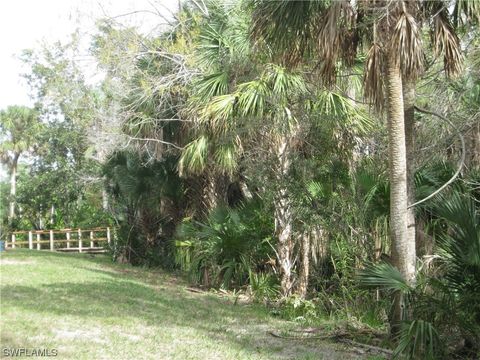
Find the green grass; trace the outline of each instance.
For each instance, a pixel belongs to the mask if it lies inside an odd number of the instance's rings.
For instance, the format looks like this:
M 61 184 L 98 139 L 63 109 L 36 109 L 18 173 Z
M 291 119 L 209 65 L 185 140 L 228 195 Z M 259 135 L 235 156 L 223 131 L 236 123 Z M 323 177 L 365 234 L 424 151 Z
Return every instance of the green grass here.
M 1 337 L 2 357 L 4 348 L 44 348 L 57 349 L 59 359 L 292 359 L 356 359 L 361 358 L 332 342 L 309 340 L 289 340 L 275 338 L 268 334 L 270 330 L 287 331 L 298 325 L 272 317 L 264 307 L 256 306 L 234 305 L 232 299 L 207 293 L 203 294 L 193 293 L 187 290 L 188 285 L 180 278 L 158 270 L 150 270 L 112 263 L 107 257 L 82 254 L 67 254 L 22 250 L 18 249 L 0 253 L 1 313 Z

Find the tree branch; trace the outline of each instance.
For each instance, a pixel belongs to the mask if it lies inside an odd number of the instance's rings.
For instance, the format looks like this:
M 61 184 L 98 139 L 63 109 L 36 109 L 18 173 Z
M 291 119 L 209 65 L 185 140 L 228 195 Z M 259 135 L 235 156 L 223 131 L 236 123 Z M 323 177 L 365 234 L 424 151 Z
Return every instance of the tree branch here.
M 439 188 L 431 194 L 421 200 L 414 203 L 408 206 L 407 208 L 410 208 L 420 204 L 430 199 L 436 195 L 444 189 L 453 182 L 454 182 L 460 173 L 463 167 L 465 162 L 466 152 L 465 141 L 463 136 L 460 131 L 451 121 L 439 114 L 425 109 L 419 108 L 416 104 L 414 109 L 422 113 L 435 116 L 442 120 L 446 122 L 453 128 L 454 128 L 461 142 L 461 148 L 462 152 L 461 154 L 461 158 L 459 162 L 457 170 L 453 176 L 445 183 Z
M 151 138 L 143 138 L 135 137 L 127 135 L 129 139 L 129 144 L 131 140 L 140 141 L 150 141 L 159 143 L 171 146 L 177 149 L 182 150 L 185 148 L 183 147 L 181 147 L 173 143 L 165 141 L 159 139 Z M 128 147 L 128 144 L 127 145 Z

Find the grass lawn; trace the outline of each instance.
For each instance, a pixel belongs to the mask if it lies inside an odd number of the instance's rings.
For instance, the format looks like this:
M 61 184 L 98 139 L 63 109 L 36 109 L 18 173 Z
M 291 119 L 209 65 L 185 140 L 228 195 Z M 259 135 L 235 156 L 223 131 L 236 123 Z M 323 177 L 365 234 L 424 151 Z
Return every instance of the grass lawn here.
M 112 263 L 107 257 L 98 255 L 94 257 L 86 254 L 66 254 L 18 249 L 0 253 L 1 313 L 1 356 L 4 357 L 4 348 L 42 348 L 57 349 L 59 359 L 223 359 L 357 359 L 362 357 L 332 342 L 316 340 L 291 340 L 275 338 L 268 334 L 269 330 L 281 331 L 298 327 L 298 324 L 274 318 L 261 306 L 234 305 L 232 299 L 220 297 L 214 294 L 194 293 L 187 290 L 188 285 L 179 278 L 158 270 L 150 270 Z

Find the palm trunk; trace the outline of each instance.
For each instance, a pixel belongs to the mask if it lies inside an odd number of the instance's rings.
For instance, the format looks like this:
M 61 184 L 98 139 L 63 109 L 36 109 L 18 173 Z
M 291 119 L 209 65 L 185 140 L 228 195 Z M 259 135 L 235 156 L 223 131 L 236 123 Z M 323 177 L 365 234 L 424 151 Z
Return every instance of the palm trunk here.
M 18 161 L 20 154 L 16 153 L 18 154 L 15 154 L 11 164 L 10 171 L 10 193 L 9 214 L 9 223 L 11 223 L 15 217 L 16 192 L 16 183 L 17 171 Z
M 277 158 L 279 162 L 279 170 L 277 174 L 277 182 L 279 187 L 277 191 L 274 214 L 275 218 L 275 232 L 278 240 L 277 249 L 277 257 L 279 268 L 281 290 L 282 296 L 290 296 L 293 284 L 292 275 L 293 262 L 292 260 L 293 250 L 292 227 L 292 210 L 287 188 L 283 185 L 290 167 L 290 160 L 288 156 L 288 138 L 283 135 L 277 148 Z
M 390 230 L 392 246 L 392 259 L 393 263 L 408 282 L 414 282 L 415 278 L 415 244 L 409 241 L 407 204 L 408 206 L 407 165 L 405 133 L 404 110 L 402 87 L 402 78 L 399 63 L 394 61 L 394 56 L 389 55 L 387 60 L 388 106 L 388 121 L 390 188 Z M 392 331 L 395 333 L 398 329 L 398 324 L 402 320 L 404 305 L 402 295 L 398 292 L 395 297 L 395 303 L 392 321 Z
M 105 212 L 108 211 L 109 206 L 109 202 L 107 190 L 106 190 L 104 186 L 102 189 L 102 194 L 101 192 L 102 198 L 102 208 Z
M 206 172 L 206 179 L 203 197 L 203 199 L 205 210 L 205 215 L 208 215 L 215 207 L 226 205 L 227 186 L 228 180 L 227 176 L 214 172 Z
M 414 160 L 415 138 L 415 122 L 414 115 L 415 93 L 415 82 L 411 81 L 406 81 L 403 85 L 404 114 L 405 118 L 405 140 L 407 165 L 407 185 L 408 205 L 415 203 L 415 183 L 414 179 L 415 171 Z M 416 234 L 415 211 L 414 207 L 407 209 L 407 222 L 408 240 L 409 244 L 416 244 Z
M 298 284 L 296 293 L 302 298 L 305 298 L 307 293 L 309 277 L 309 267 L 311 240 L 311 231 L 304 231 L 301 236 L 301 259 L 299 273 Z

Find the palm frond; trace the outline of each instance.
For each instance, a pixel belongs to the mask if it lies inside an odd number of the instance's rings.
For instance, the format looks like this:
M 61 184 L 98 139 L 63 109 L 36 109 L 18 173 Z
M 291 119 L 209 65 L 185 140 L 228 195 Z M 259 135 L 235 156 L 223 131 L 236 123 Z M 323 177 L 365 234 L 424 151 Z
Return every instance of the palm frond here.
M 234 144 L 227 144 L 223 145 L 217 146 L 214 156 L 215 161 L 217 166 L 223 171 L 230 175 L 234 173 L 238 163 L 238 155 L 239 151 Z
M 379 112 L 384 108 L 385 100 L 385 86 L 384 77 L 382 76 L 384 67 L 384 58 L 382 49 L 380 45 L 373 43 L 368 52 L 365 64 L 363 84 L 364 84 L 364 96 L 367 102 L 371 103 L 377 112 Z
M 349 1 L 345 0 L 333 1 L 324 13 L 315 15 L 320 19 L 315 24 L 317 27 L 316 31 L 317 35 L 317 49 L 320 53 L 320 57 L 322 61 L 321 71 L 322 79 L 325 84 L 329 85 L 334 83 L 336 79 L 336 71 L 337 62 L 341 55 L 346 55 L 346 62 L 351 64 L 356 49 L 352 49 L 352 43 L 349 35 L 353 24 L 354 16 L 353 10 Z
M 419 358 L 429 360 L 436 359 L 437 351 L 439 344 L 439 337 L 437 332 L 432 323 L 421 320 L 414 320 L 414 321 L 402 323 L 398 338 L 398 344 L 395 349 L 393 357 L 394 359 L 401 358 L 405 355 L 407 359 L 417 359 Z
M 238 113 L 243 116 L 253 116 L 255 117 L 262 116 L 266 107 L 266 103 L 267 97 L 269 90 L 266 83 L 261 79 L 255 80 L 245 83 L 239 85 L 237 91 L 239 95 L 238 98 Z
M 404 11 L 399 14 L 392 36 L 390 46 L 390 50 L 394 56 L 394 59 L 400 66 L 404 75 L 408 78 L 416 79 L 423 70 L 423 50 L 421 32 L 419 27 L 414 17 L 409 12 Z
M 201 79 L 196 83 L 194 91 L 196 96 L 202 102 L 208 101 L 212 97 L 226 94 L 228 90 L 229 79 L 227 71 L 223 71 L 208 75 Z
M 359 273 L 358 278 L 362 285 L 368 287 L 381 288 L 386 290 L 397 291 L 404 293 L 411 292 L 412 288 L 403 277 L 397 268 L 387 263 L 371 264 Z
M 444 67 L 447 77 L 453 77 L 459 74 L 462 70 L 463 54 L 462 56 L 460 41 L 453 28 L 448 18 L 446 11 L 441 11 L 433 18 L 433 40 L 436 57 L 443 53 Z
M 254 8 L 251 34 L 257 43 L 265 43 L 272 48 L 274 52 L 282 58 L 284 63 L 294 65 L 298 63 L 310 46 L 311 31 L 312 31 L 310 24 L 316 13 L 313 8 L 326 8 L 324 1 L 289 1 L 285 0 L 279 1 L 255 0 L 253 3 Z
M 201 108 L 200 118 L 201 122 L 208 124 L 214 132 L 224 132 L 229 126 L 229 121 L 233 116 L 237 97 L 236 94 L 227 94 L 213 97 L 206 105 L 202 110 Z
M 196 173 L 200 173 L 205 169 L 207 162 L 207 157 L 208 153 L 209 143 L 207 136 L 202 135 L 196 139 L 188 144 L 184 149 L 182 153 L 178 164 L 178 168 L 180 176 L 184 176 L 186 172 Z
M 438 245 L 451 256 L 451 260 L 463 274 L 464 267 L 475 267 L 480 273 L 480 216 L 476 207 L 474 200 L 459 194 L 455 191 L 447 196 L 443 196 L 436 207 L 436 213 L 443 218 L 447 220 L 451 228 L 451 233 L 443 237 Z
M 454 10 L 454 23 L 457 28 L 461 23 L 480 23 L 480 2 L 477 0 L 456 0 Z

